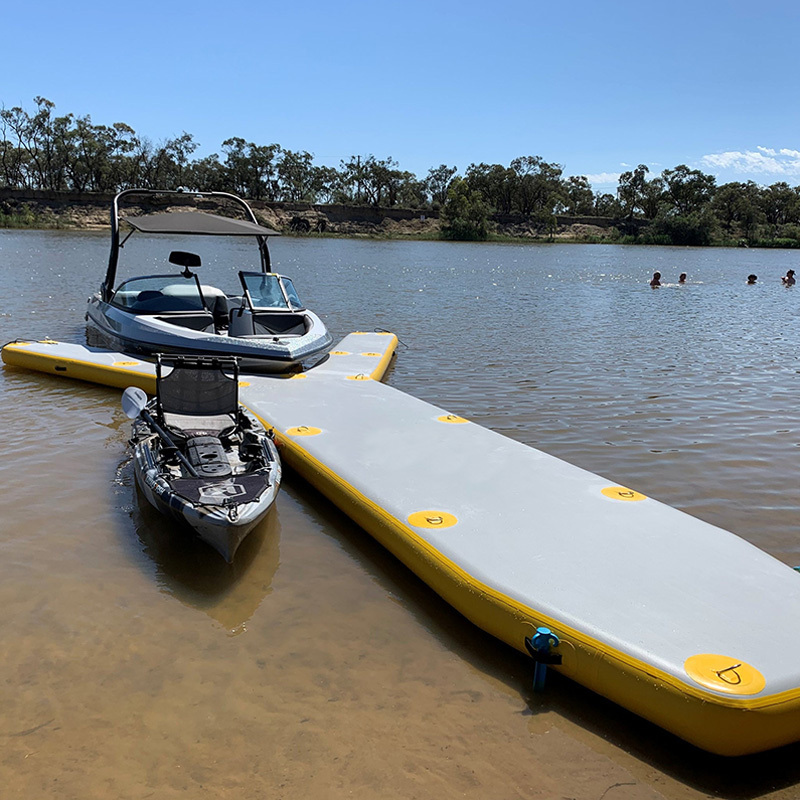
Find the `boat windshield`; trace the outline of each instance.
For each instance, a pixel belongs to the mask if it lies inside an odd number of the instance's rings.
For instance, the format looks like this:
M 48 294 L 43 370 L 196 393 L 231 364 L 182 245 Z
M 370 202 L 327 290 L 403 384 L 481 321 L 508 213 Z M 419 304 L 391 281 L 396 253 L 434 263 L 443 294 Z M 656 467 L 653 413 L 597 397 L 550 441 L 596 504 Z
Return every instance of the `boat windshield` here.
M 172 311 L 203 311 L 205 307 L 198 280 L 194 275 L 188 278 L 179 275 L 163 275 L 132 278 L 119 285 L 111 299 L 111 304 L 139 313 L 160 313 Z
M 239 272 L 241 282 L 253 308 L 260 309 L 273 309 L 296 310 L 304 308 L 290 279 L 271 273 Z
M 301 302 L 291 279 L 281 275 L 280 280 L 283 286 L 291 307 L 295 310 L 299 310 L 303 309 L 303 305 Z

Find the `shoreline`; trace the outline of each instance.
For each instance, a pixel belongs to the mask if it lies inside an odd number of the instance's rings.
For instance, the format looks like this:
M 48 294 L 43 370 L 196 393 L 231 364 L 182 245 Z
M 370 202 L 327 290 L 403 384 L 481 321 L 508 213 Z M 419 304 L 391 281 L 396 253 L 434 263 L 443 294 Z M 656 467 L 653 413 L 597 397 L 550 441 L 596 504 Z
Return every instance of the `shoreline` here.
M 287 236 L 304 237 L 423 241 L 454 241 L 441 236 L 438 210 L 389 208 L 366 206 L 320 205 L 306 203 L 275 203 L 252 200 L 250 204 L 259 222 Z M 33 230 L 110 231 L 109 208 L 113 196 L 34 191 L 0 190 L 0 229 Z M 640 241 L 637 234 L 649 224 L 646 220 L 619 220 L 608 218 L 553 216 L 549 225 L 531 218 L 494 215 L 486 242 L 514 244 L 619 244 L 626 245 L 671 244 L 667 242 Z M 782 240 L 747 242 L 719 237 L 701 247 L 750 247 L 756 249 L 798 249 Z

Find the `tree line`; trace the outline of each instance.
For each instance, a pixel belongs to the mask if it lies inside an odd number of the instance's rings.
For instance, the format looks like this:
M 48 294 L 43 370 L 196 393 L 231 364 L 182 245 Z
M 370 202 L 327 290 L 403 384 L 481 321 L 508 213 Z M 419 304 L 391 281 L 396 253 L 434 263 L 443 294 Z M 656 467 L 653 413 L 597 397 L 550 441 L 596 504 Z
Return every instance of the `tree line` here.
M 800 247 L 800 187 L 781 182 L 765 187 L 750 181 L 717 185 L 715 177 L 682 164 L 653 176 L 645 164 L 620 175 L 616 192 L 595 192 L 585 176 L 563 177 L 563 165 L 547 162 L 539 156 L 521 156 L 505 164 L 470 164 L 463 173 L 445 164 L 431 168 L 423 178 L 401 168 L 395 159 L 353 155 L 335 167 L 316 165 L 312 153 L 290 150 L 278 144 L 259 144 L 234 136 L 222 142 L 220 153 L 194 159 L 198 144 L 189 132 L 156 144 L 121 121 L 110 126 L 93 123 L 90 115 L 57 114 L 53 102 L 36 96 L 32 112 L 19 107 L 0 109 L 0 188 L 112 193 L 127 188 L 175 189 L 181 187 L 196 191 L 230 191 L 253 200 L 367 205 L 441 210 L 443 236 L 456 239 L 486 239 L 494 220 L 523 217 L 537 230 L 553 231 L 556 215 L 614 218 L 617 237 L 624 241 L 683 244 L 738 243 Z

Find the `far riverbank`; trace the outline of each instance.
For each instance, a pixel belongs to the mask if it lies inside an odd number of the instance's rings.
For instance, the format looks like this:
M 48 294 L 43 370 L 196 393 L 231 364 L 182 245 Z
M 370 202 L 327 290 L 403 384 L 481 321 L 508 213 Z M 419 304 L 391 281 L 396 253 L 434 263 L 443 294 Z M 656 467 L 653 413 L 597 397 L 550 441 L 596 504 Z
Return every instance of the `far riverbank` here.
M 261 223 L 286 235 L 386 239 L 436 240 L 440 238 L 439 210 L 389 208 L 377 207 L 250 201 L 250 205 Z M 109 228 L 109 208 L 114 196 L 103 194 L 0 189 L 0 228 L 28 229 L 103 230 Z M 555 216 L 544 221 L 515 215 L 495 215 L 490 224 L 490 240 L 514 242 L 535 241 L 543 242 L 552 241 L 584 243 L 601 242 L 618 242 L 623 235 L 616 220 L 609 218 Z
M 249 201 L 258 221 L 284 235 L 426 241 L 442 239 L 439 210 L 327 204 Z M 653 238 L 649 220 L 557 215 L 541 217 L 493 214 L 488 221 L 488 241 L 513 243 L 550 242 L 585 244 L 671 244 Z M 109 208 L 114 196 L 110 194 L 0 189 L 0 228 L 49 230 L 105 230 L 110 228 Z M 742 247 L 797 248 L 800 242 L 786 239 L 750 242 L 720 235 L 708 243 L 713 246 Z M 136 213 L 175 208 L 155 201 L 146 208 L 130 207 Z M 187 204 L 193 201 L 187 193 Z

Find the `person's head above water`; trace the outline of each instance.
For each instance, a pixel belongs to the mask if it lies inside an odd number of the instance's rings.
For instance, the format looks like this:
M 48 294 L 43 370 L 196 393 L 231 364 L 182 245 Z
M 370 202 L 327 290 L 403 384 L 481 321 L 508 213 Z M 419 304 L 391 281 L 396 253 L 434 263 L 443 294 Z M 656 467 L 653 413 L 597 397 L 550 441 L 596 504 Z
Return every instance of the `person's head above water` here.
M 680 283 L 684 283 L 685 282 L 687 277 L 687 273 L 683 272 L 685 273 L 681 273 L 679 277 L 679 281 Z
M 755 284 L 757 280 L 757 275 L 753 274 L 751 274 L 747 276 L 747 283 L 750 284 Z

